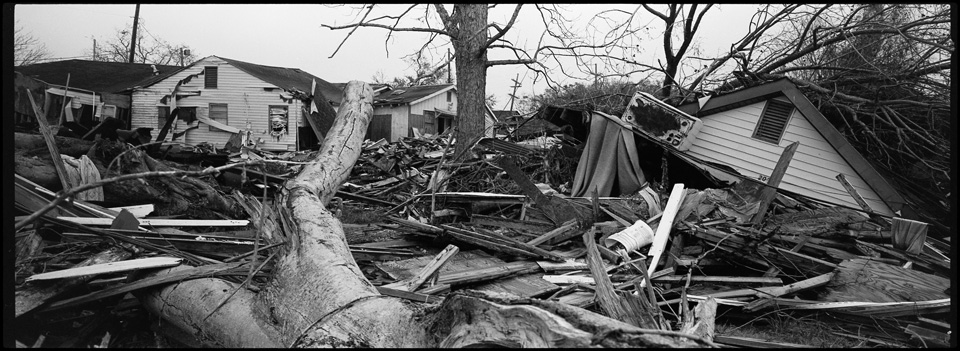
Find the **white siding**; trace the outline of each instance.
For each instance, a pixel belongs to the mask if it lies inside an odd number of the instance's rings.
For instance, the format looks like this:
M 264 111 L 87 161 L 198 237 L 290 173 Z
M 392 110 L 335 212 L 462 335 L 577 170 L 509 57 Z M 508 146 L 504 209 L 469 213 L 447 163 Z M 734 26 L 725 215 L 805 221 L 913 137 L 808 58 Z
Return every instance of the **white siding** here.
M 722 112 L 702 118 L 703 127 L 687 153 L 707 161 L 729 165 L 745 176 L 756 178 L 769 176 L 786 146 L 797 140 L 800 144 L 780 185 L 782 189 L 856 208 L 860 208 L 835 177 L 841 173 L 875 211 L 888 215 L 893 215 L 892 211 L 841 156 L 798 110 L 794 110 L 779 144 L 775 145 L 751 137 L 764 107 L 765 101 Z
M 302 119 L 301 102 L 295 99 L 290 103 L 283 101 L 280 97 L 282 89 L 252 76 L 215 57 L 209 57 L 191 67 L 145 89 L 138 89 L 133 92 L 132 127 L 152 127 L 157 133 L 157 107 L 166 106 L 160 103 L 161 98 L 172 91 L 177 82 L 189 75 L 202 72 L 204 66 L 218 66 L 218 87 L 214 89 L 203 89 L 203 76 L 198 77 L 181 86 L 181 91 L 200 91 L 200 95 L 183 97 L 177 101 L 179 107 L 197 107 L 198 115 L 207 116 L 209 103 L 226 103 L 228 112 L 228 125 L 244 130 L 249 121 L 254 138 L 262 138 L 265 142 L 261 147 L 266 150 L 282 151 L 287 150 L 297 150 L 297 131 Z M 199 128 L 189 131 L 181 141 L 194 145 L 205 141 L 213 144 L 221 149 L 231 136 L 229 132 L 218 130 L 209 131 L 206 124 L 201 123 Z M 283 105 L 288 107 L 288 133 L 282 136 L 279 141 L 269 134 L 268 105 Z M 182 121 L 178 121 L 177 131 L 182 131 L 187 127 Z M 274 88 L 265 92 L 265 88 Z

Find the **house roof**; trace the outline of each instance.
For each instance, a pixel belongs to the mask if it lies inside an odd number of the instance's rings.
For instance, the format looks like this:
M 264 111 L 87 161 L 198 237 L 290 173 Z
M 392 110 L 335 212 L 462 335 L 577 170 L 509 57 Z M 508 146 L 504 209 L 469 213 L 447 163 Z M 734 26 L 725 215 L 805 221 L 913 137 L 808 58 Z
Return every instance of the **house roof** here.
M 905 203 L 904 199 L 877 171 L 822 114 L 803 94 L 794 83 L 787 78 L 783 78 L 772 82 L 711 97 L 700 106 L 701 102 L 695 102 L 679 106 L 679 110 L 702 119 L 714 114 L 761 101 L 778 96 L 786 96 L 813 126 L 842 157 L 848 162 L 867 184 L 873 188 L 885 203 L 894 211 L 900 210 Z
M 507 118 L 511 117 L 520 116 L 520 112 L 513 110 L 493 110 L 494 115 L 497 120 L 500 121 L 506 121 Z
M 255 64 L 237 60 L 216 56 L 243 71 L 253 76 L 286 90 L 292 90 L 296 89 L 309 94 L 314 80 L 316 81 L 318 91 L 323 94 L 326 99 L 336 104 L 340 103 L 342 96 L 342 89 L 324 80 L 302 70 L 295 68 L 288 68 Z
M 373 83 L 368 83 L 374 92 L 375 96 L 378 91 L 384 90 L 388 91 L 392 88 L 387 84 Z M 349 83 L 331 83 L 341 91 L 347 87 L 345 86 Z
M 454 84 L 442 84 L 440 85 L 432 85 L 397 88 L 387 93 L 381 94 L 375 98 L 374 105 L 389 104 L 410 104 L 415 103 L 443 92 L 451 89 L 455 90 Z
M 164 78 L 180 70 L 183 67 L 167 65 L 157 65 L 134 63 L 108 62 L 75 59 L 58 61 L 15 67 L 15 71 L 50 84 L 67 86 L 67 77 L 69 73 L 69 87 L 98 92 L 118 93 L 155 80 Z M 157 69 L 160 75 L 154 75 L 153 66 Z

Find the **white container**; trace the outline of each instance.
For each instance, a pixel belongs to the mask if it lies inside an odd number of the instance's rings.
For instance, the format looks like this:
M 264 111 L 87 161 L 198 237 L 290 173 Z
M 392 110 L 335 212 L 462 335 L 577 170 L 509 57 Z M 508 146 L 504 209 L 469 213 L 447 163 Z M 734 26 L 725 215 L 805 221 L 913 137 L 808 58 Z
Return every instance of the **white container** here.
M 633 251 L 651 244 L 653 241 L 654 233 L 653 229 L 649 226 L 641 219 L 634 224 L 617 233 L 611 235 L 604 241 L 604 245 L 609 248 L 619 243 L 628 251 Z

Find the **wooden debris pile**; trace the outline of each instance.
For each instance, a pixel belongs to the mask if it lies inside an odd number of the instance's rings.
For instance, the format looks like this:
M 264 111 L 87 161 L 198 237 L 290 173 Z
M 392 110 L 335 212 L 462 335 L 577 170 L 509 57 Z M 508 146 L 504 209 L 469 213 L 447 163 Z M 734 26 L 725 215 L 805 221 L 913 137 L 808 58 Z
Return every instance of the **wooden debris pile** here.
M 619 197 L 569 197 L 569 185 L 576 167 L 576 145 L 558 144 L 549 148 L 531 148 L 491 138 L 476 142 L 474 157 L 457 158 L 446 136 L 386 142 L 364 142 L 362 155 L 331 206 L 342 220 L 354 259 L 381 294 L 432 305 L 441 302 L 453 292 L 477 291 L 512 299 L 585 308 L 635 326 L 667 335 L 683 335 L 713 345 L 798 347 L 803 345 L 717 334 L 716 325 L 726 318 L 748 318 L 772 311 L 814 317 L 835 324 L 834 334 L 879 346 L 942 346 L 949 345 L 950 275 L 949 243 L 918 235 L 899 219 L 870 218 L 855 210 L 827 207 L 778 193 L 764 206 L 762 187 L 741 182 L 734 188 L 697 190 L 675 183 L 667 194 L 652 183 L 638 193 Z M 243 149 L 231 161 L 267 160 L 270 167 L 248 166 L 222 173 L 211 187 L 234 190 L 222 197 L 242 210 L 242 216 L 198 219 L 151 215 L 150 206 L 105 207 L 79 200 L 64 202 L 16 232 L 16 319 L 23 322 L 17 341 L 34 346 L 141 346 L 168 340 L 132 331 L 130 321 L 144 316 L 134 296 L 143 288 L 198 277 L 225 277 L 255 292 L 267 281 L 287 239 L 275 235 L 283 220 L 263 203 L 312 156 L 311 152 L 273 153 Z M 17 175 L 14 200 L 23 218 L 47 206 L 58 194 Z M 147 273 L 183 263 L 193 267 L 172 278 L 154 279 Z M 55 333 L 54 326 L 77 325 L 75 332 Z M 190 347 L 193 335 L 176 338 Z M 174 334 L 169 328 L 153 326 L 154 330 Z M 614 331 L 599 331 L 598 339 Z

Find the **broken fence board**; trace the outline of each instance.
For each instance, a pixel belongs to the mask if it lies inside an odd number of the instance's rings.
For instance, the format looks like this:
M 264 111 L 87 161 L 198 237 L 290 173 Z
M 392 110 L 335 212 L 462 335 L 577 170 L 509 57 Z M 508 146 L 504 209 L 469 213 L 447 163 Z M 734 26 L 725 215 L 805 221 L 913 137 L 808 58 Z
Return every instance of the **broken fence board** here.
M 185 219 L 141 219 L 140 224 L 144 226 L 234 226 L 248 226 L 249 220 L 207 220 Z M 71 217 L 59 216 L 58 219 L 84 225 L 110 226 L 112 223 L 112 218 L 75 217 Z
M 105 263 L 81 267 L 72 268 L 58 271 L 39 274 L 28 277 L 25 281 L 30 281 L 60 279 L 101 274 L 122 272 L 143 269 L 163 268 L 176 266 L 181 263 L 182 258 L 166 257 L 154 257 L 148 258 Z
M 439 302 L 443 300 L 443 298 L 438 297 L 423 293 L 417 292 L 413 292 L 389 288 L 385 286 L 381 286 L 376 288 L 380 294 L 390 296 L 407 299 L 413 301 L 429 303 L 435 303 Z
M 32 310 L 75 285 L 83 283 L 92 278 L 90 275 L 77 278 L 57 281 L 52 285 L 38 285 L 34 284 L 28 285 L 15 291 L 15 317 L 18 317 Z M 110 262 L 120 261 L 131 256 L 131 252 L 120 247 L 114 246 L 88 258 L 73 267 L 81 267 Z
M 648 274 L 651 275 L 656 271 L 659 261 L 665 249 L 674 220 L 685 195 L 683 184 L 678 183 L 674 185 L 667 203 L 655 232 L 653 242 L 649 251 L 648 256 L 652 256 L 648 269 Z M 642 282 L 642 285 L 646 282 Z

